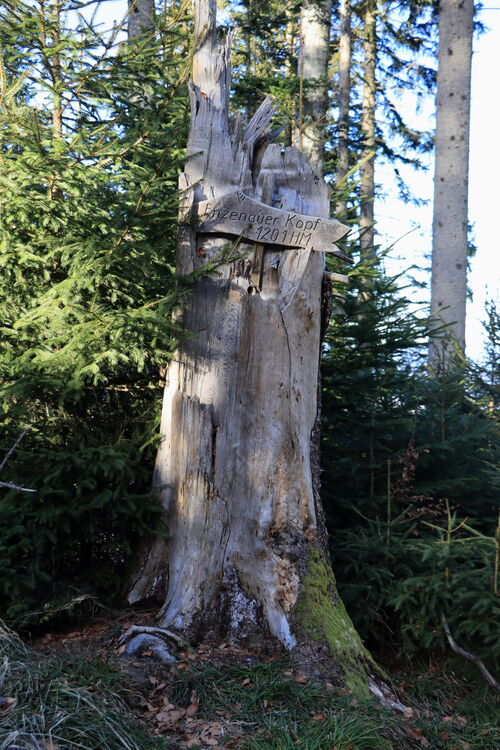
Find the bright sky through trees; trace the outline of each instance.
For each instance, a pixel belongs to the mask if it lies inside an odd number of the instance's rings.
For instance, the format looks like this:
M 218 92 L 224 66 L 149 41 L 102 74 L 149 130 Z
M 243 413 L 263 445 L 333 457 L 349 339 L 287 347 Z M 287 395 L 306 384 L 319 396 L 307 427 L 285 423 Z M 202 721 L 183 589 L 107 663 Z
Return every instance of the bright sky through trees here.
M 500 122 L 500 102 L 495 93 L 495 75 L 499 67 L 500 33 L 500 0 L 486 0 L 477 18 L 487 27 L 486 32 L 475 37 L 472 77 L 472 103 L 469 202 L 469 219 L 473 229 L 472 236 L 478 251 L 471 262 L 468 284 L 473 296 L 467 307 L 467 354 L 474 359 L 480 358 L 483 346 L 483 332 L 481 321 L 484 317 L 484 307 L 487 297 L 500 301 L 500 262 L 498 258 L 498 232 L 496 226 L 499 212 L 497 183 L 500 172 L 500 150 L 497 145 L 496 123 Z M 415 263 L 423 268 L 430 268 L 432 226 L 433 160 L 428 158 L 428 171 L 417 173 L 410 167 L 401 167 L 400 171 L 406 178 L 414 195 L 428 202 L 424 205 L 403 204 L 397 197 L 397 189 L 390 169 L 378 164 L 376 176 L 379 192 L 376 208 L 378 239 L 382 248 L 394 245 L 386 264 L 388 273 L 398 273 Z M 410 91 L 403 95 L 403 109 L 408 108 L 410 121 L 423 129 L 434 127 L 434 102 L 429 96 L 420 113 L 415 113 L 415 98 Z M 106 26 L 121 20 L 126 10 L 126 0 L 106 0 L 99 9 L 98 18 Z M 430 272 L 416 272 L 411 274 L 427 286 L 423 289 L 416 288 L 413 294 L 415 299 L 427 303 L 430 297 Z
M 483 34 L 475 36 L 472 75 L 472 105 L 470 142 L 469 221 L 473 228 L 472 238 L 478 252 L 471 260 L 468 284 L 473 296 L 467 307 L 467 355 L 474 359 L 480 359 L 483 347 L 483 329 L 481 323 L 485 316 L 484 307 L 487 298 L 500 302 L 500 262 L 498 256 L 498 235 L 497 224 L 499 211 L 497 182 L 500 171 L 500 152 L 498 148 L 495 124 L 500 121 L 500 102 L 494 91 L 494 77 L 499 68 L 500 44 L 500 3 L 496 0 L 487 0 L 477 18 L 488 28 Z M 417 174 L 411 169 L 401 169 L 410 183 L 413 193 L 429 202 L 424 206 L 406 205 L 395 199 L 391 178 L 386 169 L 379 168 L 377 180 L 385 194 L 377 208 L 379 239 L 383 247 L 396 243 L 386 267 L 389 273 L 396 273 L 412 263 L 430 267 L 430 257 L 432 242 L 432 228 L 433 160 L 429 159 L 429 170 Z M 418 123 L 423 129 L 434 123 L 434 103 L 430 100 L 419 116 Z M 428 287 L 421 291 L 415 291 L 415 298 L 427 301 L 430 295 Z M 417 274 L 419 281 L 430 283 L 429 274 Z M 406 106 L 414 108 L 410 93 L 406 97 Z
M 486 293 L 500 303 L 500 267 L 498 230 L 497 226 L 499 211 L 498 181 L 500 173 L 500 150 L 498 146 L 496 123 L 500 122 L 500 101 L 495 91 L 500 62 L 500 4 L 495 0 L 486 0 L 484 9 L 479 17 L 490 29 L 474 43 L 475 55 L 473 60 L 471 141 L 469 206 L 470 210 L 470 221 L 475 224 L 475 239 L 478 250 L 476 257 L 472 260 L 469 284 L 474 293 L 474 299 L 468 310 L 468 353 L 473 357 L 479 353 L 477 320 L 484 316 L 484 304 Z

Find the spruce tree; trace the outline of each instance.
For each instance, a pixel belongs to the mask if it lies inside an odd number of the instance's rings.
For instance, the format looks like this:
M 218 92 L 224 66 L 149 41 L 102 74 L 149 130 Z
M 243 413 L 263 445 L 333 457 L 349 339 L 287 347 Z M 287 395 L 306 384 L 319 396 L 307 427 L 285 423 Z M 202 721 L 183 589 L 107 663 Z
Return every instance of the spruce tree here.
M 443 611 L 460 643 L 490 660 L 498 658 L 495 613 L 497 609 L 498 577 L 495 573 L 499 452 L 498 419 L 488 381 L 482 386 L 479 370 L 462 362 L 429 374 L 425 364 L 427 337 L 431 329 L 427 319 L 412 312 L 410 303 L 398 286 L 398 282 L 376 274 L 366 282 L 366 270 L 361 267 L 355 274 L 343 302 L 339 300 L 329 329 L 323 361 L 322 490 L 339 590 L 358 629 L 373 647 L 383 651 L 386 642 L 412 653 L 447 648 L 439 617 Z
M 173 266 L 177 219 L 177 169 L 183 153 L 186 128 L 185 39 L 180 33 L 182 13 L 160 17 L 157 35 L 140 35 L 127 43 L 124 34 L 126 21 L 104 32 L 73 10 L 81 5 L 69 0 L 53 3 L 11 0 L 0 11 L 1 81 L 0 140 L 0 178 L 4 187 L 0 220 L 2 241 L 0 261 L 4 283 L 0 293 L 2 344 L 0 351 L 2 427 L 0 455 L 7 452 L 25 426 L 29 431 L 3 468 L 1 479 L 37 490 L 29 495 L 2 488 L 2 600 L 10 618 L 69 591 L 69 587 L 103 593 L 118 590 L 117 579 L 130 558 L 134 537 L 150 528 L 156 516 L 149 489 L 161 376 L 175 344 L 177 329 L 171 314 L 190 285 L 176 281 Z

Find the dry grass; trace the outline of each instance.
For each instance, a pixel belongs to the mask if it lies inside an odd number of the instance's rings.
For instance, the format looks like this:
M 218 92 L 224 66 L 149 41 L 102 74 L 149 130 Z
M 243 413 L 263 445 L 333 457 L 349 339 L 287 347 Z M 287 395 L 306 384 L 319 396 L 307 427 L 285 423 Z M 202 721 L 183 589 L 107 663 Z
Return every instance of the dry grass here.
M 11 632 L 1 626 L 0 631 L 0 694 L 4 700 L 0 708 L 0 750 L 145 750 L 168 747 L 165 741 L 152 738 L 132 715 L 124 699 L 124 691 L 120 684 L 120 674 L 103 660 L 79 658 L 65 654 L 41 654 L 28 648 Z

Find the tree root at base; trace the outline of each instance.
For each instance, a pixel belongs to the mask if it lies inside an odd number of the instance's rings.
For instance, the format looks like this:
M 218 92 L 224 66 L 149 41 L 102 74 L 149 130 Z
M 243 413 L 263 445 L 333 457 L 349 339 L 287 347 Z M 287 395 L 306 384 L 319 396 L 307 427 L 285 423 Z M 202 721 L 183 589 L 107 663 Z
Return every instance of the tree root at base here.
M 126 657 L 140 657 L 144 651 L 148 650 L 160 661 L 166 664 L 172 664 L 176 662 L 176 658 L 167 647 L 168 641 L 173 642 L 178 646 L 182 646 L 186 645 L 185 639 L 169 630 L 158 627 L 133 625 L 124 632 L 120 637 L 118 641 L 118 646 L 125 647 L 123 652 Z

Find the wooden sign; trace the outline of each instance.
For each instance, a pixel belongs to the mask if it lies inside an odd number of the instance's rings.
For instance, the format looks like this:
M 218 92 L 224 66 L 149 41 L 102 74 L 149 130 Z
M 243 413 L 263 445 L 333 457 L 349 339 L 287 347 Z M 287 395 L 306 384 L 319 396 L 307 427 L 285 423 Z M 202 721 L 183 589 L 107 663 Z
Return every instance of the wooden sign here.
M 200 202 L 197 207 L 198 232 L 206 233 L 231 234 L 266 245 L 276 245 L 332 253 L 349 262 L 354 262 L 341 252 L 334 243 L 349 232 L 349 228 L 336 220 L 319 218 L 276 208 L 255 200 L 239 190 L 225 196 L 217 202 L 206 201 Z

